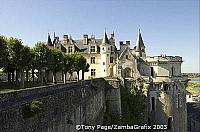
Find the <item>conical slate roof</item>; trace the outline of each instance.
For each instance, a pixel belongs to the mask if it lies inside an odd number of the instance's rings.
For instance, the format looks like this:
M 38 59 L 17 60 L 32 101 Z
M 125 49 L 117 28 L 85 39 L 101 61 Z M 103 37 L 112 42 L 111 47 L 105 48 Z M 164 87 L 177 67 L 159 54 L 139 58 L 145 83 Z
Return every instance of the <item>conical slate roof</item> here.
M 109 41 L 106 33 L 105 31 L 104 37 L 102 41 L 102 44 L 109 44 Z
M 50 35 L 48 33 L 47 45 L 49 46 L 53 46 Z
M 142 47 L 145 47 L 143 41 L 140 31 L 139 29 L 137 40 L 136 43 L 136 51 L 140 51 Z

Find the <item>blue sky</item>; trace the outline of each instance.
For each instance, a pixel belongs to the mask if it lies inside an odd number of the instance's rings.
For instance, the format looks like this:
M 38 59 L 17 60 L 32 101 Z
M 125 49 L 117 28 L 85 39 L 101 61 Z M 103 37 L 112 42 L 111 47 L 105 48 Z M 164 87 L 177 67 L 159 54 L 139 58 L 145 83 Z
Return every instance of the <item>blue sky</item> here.
M 179 55 L 183 57 L 184 63 L 182 72 L 200 72 L 199 59 L 199 10 L 199 0 L 0 0 L 1 3 L 0 8 L 0 34 L 10 37 L 11 36 L 22 39 L 24 43 L 32 47 L 38 41 L 46 41 L 48 32 L 53 34 L 54 30 L 61 39 L 64 34 L 71 34 L 74 39 L 82 38 L 82 35 L 86 33 L 90 35 L 93 34 L 98 38 L 102 38 L 105 28 L 109 35 L 113 31 L 115 31 L 116 43 L 118 47 L 119 40 L 131 40 L 131 46 L 135 45 L 136 38 L 138 30 L 140 27 L 146 48 L 147 55 L 158 55 L 162 54 L 173 55 Z

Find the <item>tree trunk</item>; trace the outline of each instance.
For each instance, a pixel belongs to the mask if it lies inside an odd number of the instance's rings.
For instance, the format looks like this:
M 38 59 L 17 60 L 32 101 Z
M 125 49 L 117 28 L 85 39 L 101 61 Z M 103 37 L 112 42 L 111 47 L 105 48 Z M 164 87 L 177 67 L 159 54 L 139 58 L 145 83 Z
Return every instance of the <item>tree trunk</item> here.
M 16 70 L 16 82 L 19 83 L 19 72 L 20 72 L 17 68 Z
M 77 71 L 77 81 L 79 81 L 79 71 Z
M 20 70 L 21 76 L 20 88 L 24 88 L 24 83 L 25 77 L 24 70 L 22 69 Z
M 14 82 L 14 78 L 15 72 L 14 74 L 15 70 L 12 70 L 12 82 Z
M 63 82 L 66 83 L 66 73 L 64 73 L 63 76 Z
M 44 83 L 43 79 L 44 81 L 43 74 L 43 70 L 42 68 L 39 72 L 40 77 L 40 81 L 41 87 Z
M 28 74 L 29 70 L 26 70 L 26 80 L 28 83 L 29 79 L 28 80 L 29 76 L 29 74 L 28 76 L 29 72 Z
M 56 72 L 53 72 L 53 83 L 56 84 L 57 84 L 57 81 Z
M 32 69 L 32 80 L 34 84 L 34 69 Z
M 11 82 L 11 73 L 9 72 L 7 73 L 8 77 L 8 82 Z
M 84 71 L 82 69 L 82 80 L 84 80 Z

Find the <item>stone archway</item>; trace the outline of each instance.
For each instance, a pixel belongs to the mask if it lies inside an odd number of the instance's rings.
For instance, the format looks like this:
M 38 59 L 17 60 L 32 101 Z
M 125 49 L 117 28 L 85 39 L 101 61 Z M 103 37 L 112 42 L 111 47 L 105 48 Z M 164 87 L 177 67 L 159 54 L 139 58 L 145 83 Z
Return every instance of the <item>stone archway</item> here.
M 131 69 L 129 67 L 125 67 L 127 68 L 123 69 L 123 73 L 122 76 L 126 78 L 132 77 L 131 76 Z

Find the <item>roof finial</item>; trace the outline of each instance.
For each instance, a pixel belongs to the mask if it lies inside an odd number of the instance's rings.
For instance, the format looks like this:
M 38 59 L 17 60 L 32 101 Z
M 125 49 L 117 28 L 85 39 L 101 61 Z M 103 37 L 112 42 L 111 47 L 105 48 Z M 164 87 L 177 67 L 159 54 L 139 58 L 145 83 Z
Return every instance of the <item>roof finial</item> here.
M 54 33 L 54 39 L 56 36 L 54 31 Z
M 139 34 L 140 32 L 140 27 L 139 29 Z

